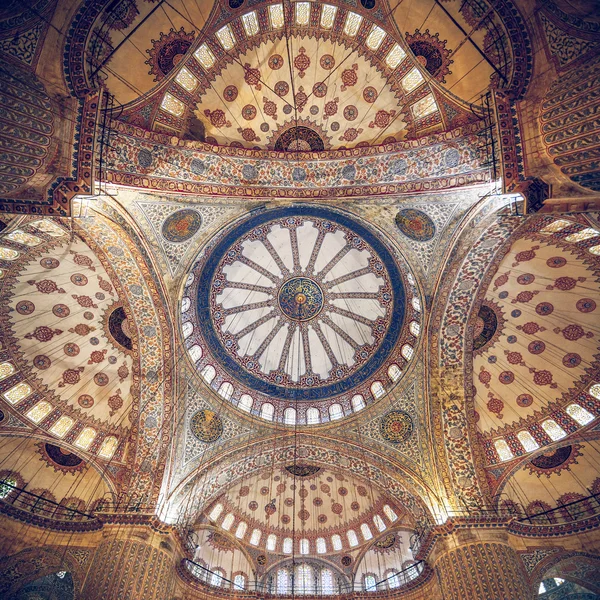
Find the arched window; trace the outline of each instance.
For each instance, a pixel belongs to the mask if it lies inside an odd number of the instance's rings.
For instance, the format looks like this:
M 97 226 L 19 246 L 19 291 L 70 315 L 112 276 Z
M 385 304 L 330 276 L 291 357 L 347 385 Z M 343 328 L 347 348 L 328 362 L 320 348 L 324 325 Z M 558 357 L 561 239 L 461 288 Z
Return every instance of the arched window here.
M 592 228 L 586 228 L 578 232 L 573 233 L 565 237 L 565 241 L 573 243 L 577 243 L 600 235 L 600 232 Z
M 331 420 L 336 420 L 341 418 L 344 416 L 343 409 L 341 405 L 337 403 L 333 404 L 329 407 L 329 415 Z
M 338 551 L 342 549 L 342 543 L 341 538 L 338 534 L 334 534 L 331 539 L 332 541 L 332 546 L 335 551 Z
M 413 336 L 418 337 L 420 334 L 420 325 L 417 321 L 412 321 L 409 326 L 410 331 Z
M 191 305 L 191 301 L 189 297 L 184 297 L 182 301 L 182 303 L 181 307 L 182 313 L 184 313 L 188 311 Z
M 228 531 L 231 527 L 233 524 L 235 518 L 233 514 L 232 513 L 228 513 L 225 517 L 221 525 L 224 530 Z
M 74 423 L 73 419 L 65 415 L 62 415 L 55 424 L 51 427 L 50 432 L 60 438 L 64 437 L 66 434 L 72 427 Z
M 358 395 L 353 396 L 352 401 L 351 399 L 352 407 L 354 412 L 357 412 L 363 409 L 366 405 L 364 399 L 364 397 L 360 394 L 356 394 Z
M 513 459 L 514 455 L 507 443 L 504 439 L 497 439 L 494 443 L 496 450 L 501 461 L 505 461 Z
M 9 475 L 4 477 L 4 481 L 0 483 L 0 499 L 5 499 L 13 492 L 15 487 L 17 487 L 17 479 L 13 475 Z
M 391 522 L 395 522 L 398 518 L 397 513 L 396 515 L 395 511 L 387 504 L 383 506 L 383 511 L 386 516 Z
M 223 584 L 225 572 L 220 569 L 214 569 L 211 575 L 210 581 L 210 585 L 217 587 L 219 587 Z
M 589 389 L 589 394 L 595 398 L 600 400 L 600 384 L 596 383 L 596 384 L 591 385 Z
M 249 542 L 252 545 L 256 546 L 259 544 L 262 534 L 261 530 L 259 529 L 254 529 L 252 532 Z
M 372 383 L 371 387 L 371 391 L 372 393 L 375 398 L 379 398 L 385 395 L 385 390 L 381 382 L 382 381 L 376 381 Z
M 540 233 L 555 233 L 561 231 L 567 227 L 568 227 L 574 223 L 568 220 L 561 219 L 557 219 L 548 225 L 544 227 L 540 230 Z
M 529 452 L 533 451 L 539 448 L 539 444 L 537 442 L 533 437 L 529 431 L 525 430 L 517 433 L 517 437 L 519 441 L 525 450 Z
M 588 251 L 594 255 L 599 256 L 600 256 L 600 245 L 595 245 L 595 246 L 588 248 Z
M 412 346 L 408 344 L 404 344 L 402 347 L 401 352 L 402 356 L 407 360 L 410 360 L 414 354 L 414 350 Z
M 361 532 L 363 537 L 365 541 L 372 539 L 373 535 L 367 523 L 363 523 L 362 525 L 361 523 Z
M 185 287 L 188 287 L 193 283 L 195 276 L 193 272 L 189 274 L 186 280 Z
M 269 403 L 265 403 L 261 405 L 260 416 L 265 419 L 271 421 L 273 420 L 274 410 L 274 406 Z
M 318 424 L 320 421 L 320 413 L 318 409 L 314 407 L 309 407 L 306 412 L 306 416 L 307 424 Z
M 316 549 L 318 554 L 324 554 L 327 552 L 326 543 L 324 538 L 321 537 L 316 539 Z
M 284 423 L 290 425 L 295 425 L 296 421 L 296 410 L 293 408 L 286 408 L 284 411 Z
M 192 323 L 190 322 L 185 322 L 182 327 L 183 338 L 186 339 L 192 334 L 194 328 Z
M 348 542 L 351 547 L 354 547 L 358 545 L 358 538 L 355 531 L 353 530 L 348 530 L 347 532 L 347 536 Z
M 242 410 L 246 412 L 250 412 L 252 408 L 254 402 L 253 398 L 249 395 L 247 394 L 243 394 L 240 398 L 238 405 L 238 407 Z
M 395 570 L 390 570 L 386 575 L 387 582 L 390 589 L 395 589 L 399 587 L 400 587 L 400 578 L 397 571 Z
M 191 358 L 194 363 L 201 359 L 203 354 L 202 349 L 199 345 L 195 344 L 189 349 L 189 353 Z
M 420 299 L 417 297 L 413 297 L 411 302 L 412 302 L 413 309 L 418 312 L 422 311 L 421 310 L 421 306 Z
M 20 254 L 17 250 L 9 249 L 4 247 L 0 247 L 0 259 L 11 261 L 15 260 Z
M 301 564 L 296 567 L 295 587 L 295 591 L 302 595 L 315 592 L 315 584 L 312 566 L 305 564 Z
M 284 538 L 283 543 L 282 549 L 284 554 L 292 554 L 293 547 L 293 543 L 292 538 Z
M 98 455 L 103 458 L 108 459 L 112 458 L 117 448 L 118 444 L 118 439 L 113 436 L 107 436 L 103 441 L 99 451 Z
M 221 514 L 223 510 L 223 505 L 219 503 L 214 506 L 209 515 L 209 520 L 214 521 L 218 519 Z
M 49 402 L 45 401 L 39 402 L 26 413 L 27 418 L 28 418 L 35 423 L 38 423 L 49 414 L 52 410 L 52 406 Z
M 246 577 L 242 574 L 236 574 L 233 581 L 235 589 L 245 589 L 246 585 Z
M 373 592 L 377 591 L 376 587 L 376 579 L 374 575 L 370 574 L 364 576 L 364 587 L 365 591 L 369 592 Z
M 554 441 L 559 440 L 567 436 L 566 432 L 552 419 L 548 419 L 542 422 L 542 427 L 549 437 Z
M 214 367 L 212 365 L 208 364 L 202 369 L 201 374 L 206 383 L 210 384 L 212 382 L 216 375 L 216 371 Z
M 386 525 L 382 518 L 379 514 L 375 514 L 373 518 L 373 521 L 376 528 L 381 532 L 385 530 L 386 529 Z
M 290 577 L 288 569 L 279 569 L 277 572 L 277 593 L 281 595 L 287 594 L 291 592 L 290 585 Z
M 31 394 L 33 390 L 28 383 L 24 382 L 20 382 L 11 388 L 3 394 L 4 398 L 11 404 L 16 404 Z
M 238 525 L 236 530 L 235 535 L 238 539 L 242 539 L 243 538 L 245 534 L 247 529 L 247 525 L 245 522 L 241 521 Z
M 595 417 L 589 412 L 578 404 L 571 404 L 566 408 L 566 412 L 580 425 L 585 425 L 593 421 Z
M 11 375 L 15 372 L 15 367 L 9 362 L 4 362 L 0 364 L 0 381 L 5 379 Z
M 90 427 L 85 427 L 81 432 L 77 438 L 74 443 L 76 446 L 84 450 L 87 450 L 95 438 L 96 436 L 96 430 Z
M 270 551 L 274 551 L 276 547 L 277 542 L 277 538 L 275 534 L 271 534 L 267 537 L 266 548 L 266 549 Z
M 388 371 L 388 375 L 391 381 L 394 382 L 398 380 L 402 375 L 402 373 L 398 365 L 394 363 L 389 366 Z
M 219 388 L 218 393 L 220 395 L 225 399 L 227 400 L 231 399 L 234 390 L 233 385 L 229 382 L 223 382 Z
M 310 548 L 309 544 L 309 540 L 305 538 L 301 538 L 299 542 L 299 552 L 304 555 L 309 554 Z

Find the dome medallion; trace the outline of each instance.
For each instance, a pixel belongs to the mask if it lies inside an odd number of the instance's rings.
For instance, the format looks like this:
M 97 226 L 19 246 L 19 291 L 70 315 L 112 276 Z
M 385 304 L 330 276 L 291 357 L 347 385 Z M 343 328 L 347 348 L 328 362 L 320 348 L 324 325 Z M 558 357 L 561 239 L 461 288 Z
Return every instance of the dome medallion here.
M 200 347 L 191 353 L 200 372 L 211 372 L 210 385 L 216 389 L 227 383 L 229 399 L 236 405 L 243 394 L 253 399 L 252 410 L 258 410 L 265 401 L 273 405 L 276 419 L 290 406 L 303 415 L 310 406 L 327 416 L 327 406 L 337 401 L 344 413 L 351 413 L 351 397 L 361 393 L 367 404 L 371 399 L 371 383 L 378 379 L 386 387 L 390 382 L 387 374 L 391 361 L 402 365 L 406 362 L 396 350 L 411 337 L 407 330 L 406 312 L 413 309 L 406 301 L 408 284 L 412 297 L 417 293 L 406 281 L 407 269 L 379 235 L 357 218 L 325 207 L 302 205 L 264 211 L 240 221 L 217 235 L 193 268 L 186 291 L 191 307 L 183 318 L 184 328 L 193 331 L 186 340 L 187 348 Z

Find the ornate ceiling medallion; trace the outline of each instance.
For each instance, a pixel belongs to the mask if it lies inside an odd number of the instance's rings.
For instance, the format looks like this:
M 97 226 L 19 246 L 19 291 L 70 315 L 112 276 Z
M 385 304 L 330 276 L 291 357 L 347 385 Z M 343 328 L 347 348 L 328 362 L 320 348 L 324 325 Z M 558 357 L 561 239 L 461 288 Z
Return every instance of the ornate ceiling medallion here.
M 278 126 L 270 138 L 269 147 L 276 151 L 285 152 L 316 152 L 331 149 L 330 139 L 325 130 L 319 125 L 306 118 L 299 118 L 297 123 L 295 119 Z
M 174 68 L 179 64 L 190 47 L 195 37 L 195 33 L 186 33 L 182 27 L 178 32 L 173 29 L 167 34 L 161 32 L 159 40 L 152 40 L 153 47 L 146 51 L 151 57 L 145 61 L 150 67 L 149 75 L 154 75 L 154 81 L 161 81 Z

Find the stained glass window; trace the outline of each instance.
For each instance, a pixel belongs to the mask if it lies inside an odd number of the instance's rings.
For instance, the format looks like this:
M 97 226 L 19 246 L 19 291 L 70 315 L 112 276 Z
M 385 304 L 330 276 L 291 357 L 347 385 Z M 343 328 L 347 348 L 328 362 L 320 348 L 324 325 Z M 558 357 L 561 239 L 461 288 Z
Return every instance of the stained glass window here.
M 374 575 L 365 575 L 364 579 L 364 583 L 365 591 L 373 592 L 376 591 L 376 579 Z
M 231 527 L 233 524 L 235 518 L 233 514 L 232 513 L 228 513 L 225 517 L 223 521 L 221 526 L 224 530 L 228 531 Z
M 227 400 L 231 399 L 234 390 L 233 385 L 229 382 L 223 382 L 219 388 L 218 393 L 220 395 L 225 399 Z
M 355 531 L 351 529 L 347 531 L 347 536 L 348 542 L 351 547 L 354 547 L 358 545 L 358 538 Z
M 38 403 L 26 413 L 27 418 L 31 420 L 36 423 L 38 423 L 50 413 L 52 409 L 52 405 L 48 402 L 42 401 Z
M 211 574 L 210 585 L 211 585 L 215 587 L 219 587 L 222 585 L 223 581 L 223 576 L 216 570 Z
M 285 538 L 283 541 L 282 549 L 284 554 L 292 554 L 293 545 L 292 538 Z
M 417 321 L 412 321 L 409 326 L 410 332 L 417 338 L 420 334 L 420 325 Z
M 268 420 L 273 420 L 274 411 L 274 407 L 272 404 L 268 403 L 264 403 L 261 407 L 260 416 L 265 419 Z
M 247 394 L 243 394 L 240 398 L 238 405 L 238 407 L 246 412 L 250 412 L 252 408 L 254 400 L 251 396 Z
M 375 514 L 373 518 L 373 521 L 377 529 L 381 532 L 385 530 L 387 526 L 386 525 L 382 518 L 379 514 Z
M 498 454 L 501 461 L 505 461 L 510 460 L 515 457 L 507 443 L 504 439 L 499 439 L 494 442 L 494 444 Z
M 395 382 L 396 381 L 401 377 L 402 373 L 398 365 L 394 363 L 394 364 L 390 365 L 388 369 L 388 375 L 391 381 Z
M 342 543 L 341 538 L 338 534 L 334 534 L 331 539 L 332 541 L 332 546 L 335 551 L 338 551 L 342 549 Z
M 316 549 L 318 554 L 324 554 L 327 552 L 326 543 L 324 538 L 321 537 L 316 539 Z
M 284 24 L 283 4 L 273 4 L 269 6 L 269 13 L 270 17 L 271 25 L 273 29 L 278 29 L 282 28 Z
M 397 513 L 396 515 L 395 511 L 387 504 L 383 506 L 383 509 L 384 513 L 391 522 L 395 522 L 398 518 Z
M 95 438 L 96 436 L 96 430 L 90 427 L 85 427 L 81 432 L 74 443 L 78 447 L 84 450 L 87 450 Z
M 412 105 L 413 116 L 417 119 L 422 118 L 438 110 L 438 106 L 437 105 L 434 97 L 432 94 L 428 94 L 428 95 L 419 100 Z
M 404 59 L 406 57 L 406 53 L 399 44 L 395 44 L 388 54 L 386 58 L 386 63 L 391 69 L 395 69 Z
M 5 379 L 14 373 L 15 373 L 15 367 L 9 362 L 4 362 L 0 364 L 0 381 Z
M 575 243 L 579 242 L 584 241 L 593 237 L 600 235 L 600 232 L 595 229 L 591 228 L 587 228 L 575 233 L 566 236 L 565 241 Z
M 329 408 L 329 412 L 330 418 L 331 420 L 335 420 L 339 419 L 343 417 L 343 409 L 341 405 L 336 403 L 337 404 L 332 404 Z
M 215 368 L 211 365 L 206 365 L 202 370 L 200 374 L 206 382 L 210 384 L 216 376 L 216 372 Z
M 596 255 L 600 255 L 600 245 L 596 245 L 594 246 L 589 248 L 588 251 L 593 254 Z
M 320 414 L 319 410 L 313 407 L 311 407 L 307 410 L 306 414 L 307 424 L 318 424 L 320 421 Z
M 3 482 L 0 482 L 0 499 L 4 499 L 8 497 L 11 492 L 13 491 L 14 487 L 17 487 L 17 482 L 15 478 L 11 476 L 5 478 Z
M 162 100 L 161 105 L 161 109 L 162 109 L 177 117 L 181 116 L 184 112 L 185 108 L 185 104 L 180 100 L 172 95 L 168 93 L 166 93 Z
M 351 401 L 353 410 L 357 412 L 365 408 L 366 404 L 364 400 L 364 397 L 360 394 L 354 395 Z
M 234 578 L 234 586 L 238 589 L 245 589 L 245 576 L 242 574 L 236 574 Z
M 195 51 L 194 56 L 199 63 L 206 69 L 210 68 L 214 65 L 215 61 L 214 55 L 210 49 L 206 44 L 203 44 Z
M 219 503 L 214 506 L 209 515 L 209 519 L 212 521 L 216 521 L 221 514 L 223 510 L 223 505 Z
M 566 437 L 566 433 L 553 419 L 548 419 L 541 424 L 544 430 L 552 440 L 556 441 Z
M 287 569 L 279 569 L 277 573 L 277 592 L 282 595 L 290 593 L 290 578 L 289 573 Z
M 402 347 L 401 352 L 402 356 L 407 360 L 409 360 L 413 357 L 414 350 L 412 346 L 408 344 L 404 344 Z
M 191 92 L 195 90 L 198 84 L 197 78 L 184 66 L 180 70 L 175 79 L 176 82 L 183 87 L 186 91 Z
M 303 595 L 309 593 L 314 592 L 314 581 L 313 570 L 311 566 L 306 564 L 296 566 L 295 591 Z
M 189 352 L 190 356 L 194 362 L 196 362 L 201 359 L 203 354 L 202 349 L 199 345 L 196 344 L 189 349 Z
M 561 231 L 574 223 L 570 221 L 563 219 L 557 219 L 551 223 L 540 230 L 541 233 L 555 233 Z
M 589 394 L 596 398 L 600 400 L 600 384 L 596 383 L 596 384 L 591 385 L 589 389 Z
M 247 525 L 245 522 L 241 521 L 238 525 L 236 530 L 235 535 L 238 539 L 242 539 L 245 535 L 247 529 Z
M 371 391 L 373 395 L 375 398 L 379 398 L 385 395 L 385 390 L 381 382 L 380 381 L 376 381 L 372 383 L 371 387 Z
M 227 51 L 232 49 L 235 47 L 236 41 L 229 23 L 216 32 L 216 35 L 219 41 L 223 48 Z
M 6 248 L 4 247 L 0 247 L 0 259 L 3 259 L 8 261 L 12 261 L 16 259 L 20 254 L 19 252 L 13 249 Z
M 519 441 L 527 452 L 533 451 L 539 448 L 539 445 L 533 437 L 530 432 L 525 430 L 518 432 L 517 437 Z
M 4 393 L 4 398 L 11 404 L 15 404 L 22 400 L 31 394 L 33 390 L 30 385 L 25 382 L 21 382 L 14 386 Z
M 595 417 L 589 412 L 578 404 L 571 404 L 566 408 L 566 412 L 578 423 L 581 425 L 585 425 L 593 421 Z
M 296 422 L 296 410 L 293 408 L 286 408 L 284 411 L 284 423 L 290 425 L 294 425 Z
M 274 551 L 276 547 L 277 539 L 277 538 L 275 534 L 270 534 L 267 539 L 266 548 L 266 549 L 270 551 Z
M 299 542 L 299 550 L 300 554 L 309 554 L 309 540 L 305 538 L 301 538 Z
M 321 589 L 322 593 L 326 595 L 335 593 L 333 574 L 330 569 L 321 569 Z
M 363 523 L 362 525 L 361 523 L 361 532 L 363 537 L 365 541 L 372 539 L 373 535 L 367 523 Z
M 362 16 L 353 12 L 349 11 L 347 14 L 343 31 L 346 36 L 353 37 L 357 34 L 363 19 Z
M 295 17 L 297 25 L 308 25 L 310 18 L 310 2 L 295 2 Z
M 395 589 L 399 587 L 400 587 L 400 579 L 398 573 L 395 571 L 391 571 L 386 577 L 388 585 L 390 589 Z
M 252 545 L 257 546 L 259 543 L 262 536 L 262 533 L 260 529 L 254 529 L 252 532 L 249 542 Z
M 366 40 L 366 44 L 371 50 L 376 51 L 381 45 L 384 39 L 386 34 L 384 30 L 374 24 Z
M 39 237 L 25 232 L 19 229 L 17 229 L 7 235 L 6 238 L 19 243 L 29 246 L 35 246 L 39 245 L 42 241 Z
M 417 68 L 414 68 L 401 80 L 402 86 L 407 93 L 412 91 L 422 84 L 424 80 L 420 72 Z
M 73 419 L 65 415 L 62 415 L 55 424 L 51 427 L 50 432 L 60 438 L 64 437 L 64 436 L 72 427 L 74 423 Z
M 247 36 L 251 37 L 255 35 L 259 32 L 259 26 L 255 10 L 251 12 L 243 15 L 242 18 L 242 22 Z
M 329 4 L 324 4 L 322 7 L 321 19 L 320 23 L 322 28 L 327 29 L 331 29 L 333 26 L 337 12 L 337 7 Z
M 103 458 L 108 459 L 112 458 L 117 448 L 118 444 L 118 439 L 113 436 L 107 436 L 103 441 L 99 451 L 98 455 Z

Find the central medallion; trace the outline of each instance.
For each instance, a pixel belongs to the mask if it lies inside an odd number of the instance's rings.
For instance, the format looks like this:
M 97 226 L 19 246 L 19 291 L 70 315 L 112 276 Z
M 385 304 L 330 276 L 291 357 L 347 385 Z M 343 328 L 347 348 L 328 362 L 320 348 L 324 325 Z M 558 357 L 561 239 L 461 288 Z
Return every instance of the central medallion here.
M 304 277 L 294 277 L 283 284 L 279 292 L 278 300 L 280 308 L 285 315 L 292 320 L 297 321 L 307 321 L 319 314 L 323 307 L 323 293 L 321 289 L 315 282 L 308 278 Z

